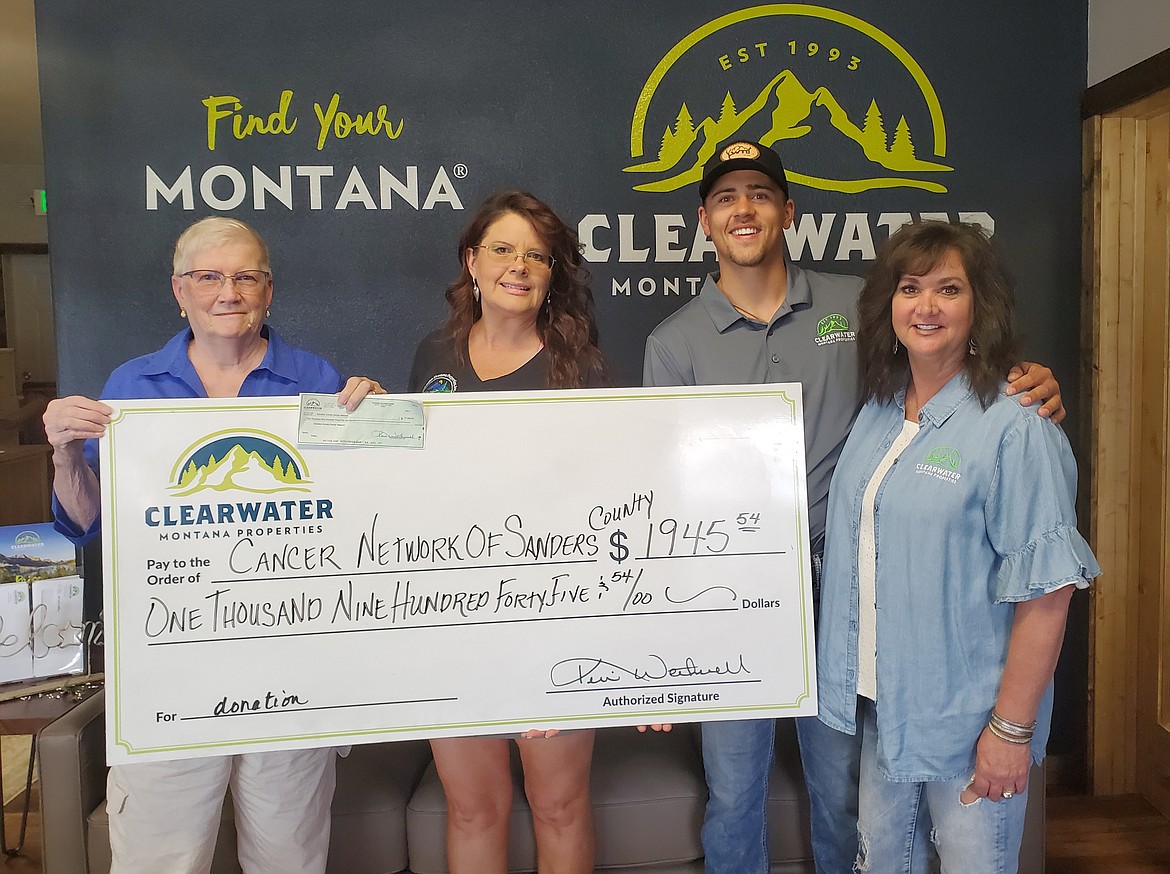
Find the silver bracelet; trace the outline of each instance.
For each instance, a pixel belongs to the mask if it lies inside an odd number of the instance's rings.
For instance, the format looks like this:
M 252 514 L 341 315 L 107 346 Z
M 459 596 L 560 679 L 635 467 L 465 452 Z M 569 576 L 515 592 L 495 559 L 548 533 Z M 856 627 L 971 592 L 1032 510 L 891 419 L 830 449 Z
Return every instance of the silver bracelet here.
M 988 728 L 992 734 L 1004 741 L 1016 745 L 1029 745 L 1031 741 L 1030 737 L 1024 737 L 1012 736 L 1002 732 L 993 722 L 988 722 Z
M 988 724 L 993 730 L 997 737 L 1007 740 L 1009 739 L 1022 744 L 1030 741 L 1034 733 L 1034 724 L 1030 726 L 1014 723 L 1001 717 L 997 712 L 993 711 Z
M 1025 724 L 1016 723 L 1006 719 L 993 709 L 990 720 L 995 722 L 1002 728 L 1008 731 L 1012 731 L 1022 733 L 1031 733 L 1035 728 L 1037 723 L 1034 719 L 1032 722 Z

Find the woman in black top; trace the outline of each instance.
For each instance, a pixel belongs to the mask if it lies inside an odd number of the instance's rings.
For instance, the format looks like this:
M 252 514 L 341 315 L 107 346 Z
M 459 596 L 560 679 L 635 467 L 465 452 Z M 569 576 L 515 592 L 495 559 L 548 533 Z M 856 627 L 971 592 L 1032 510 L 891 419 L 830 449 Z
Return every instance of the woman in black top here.
M 512 190 L 493 195 L 481 207 L 459 239 L 460 275 L 445 292 L 451 310 L 446 324 L 423 339 L 416 351 L 410 379 L 411 391 L 456 391 L 596 387 L 608 384 L 606 365 L 598 349 L 593 299 L 582 264 L 577 234 L 544 203 L 529 193 Z
M 410 379 L 410 390 L 431 392 L 594 387 L 608 384 L 606 365 L 598 349 L 593 299 L 583 270 L 577 234 L 545 204 L 525 191 L 504 191 L 486 200 L 459 240 L 460 275 L 445 293 L 451 309 L 446 325 L 425 338 L 416 351 Z M 512 794 L 509 739 L 499 737 L 439 738 L 430 741 L 448 804 L 448 863 L 453 874 L 506 874 L 507 840 Z M 594 730 L 563 732 L 530 732 L 517 740 L 525 774 L 525 790 L 533 815 L 539 872 L 582 874 L 593 871 L 594 835 L 588 783 Z

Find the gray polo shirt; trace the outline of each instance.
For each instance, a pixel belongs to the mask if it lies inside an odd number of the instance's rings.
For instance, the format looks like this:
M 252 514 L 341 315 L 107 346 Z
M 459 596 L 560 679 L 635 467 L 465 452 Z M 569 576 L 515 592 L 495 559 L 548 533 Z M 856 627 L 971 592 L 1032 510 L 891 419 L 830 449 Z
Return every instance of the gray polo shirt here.
M 648 337 L 644 361 L 644 385 L 654 386 L 741 384 L 800 382 L 803 386 L 810 534 L 813 551 L 823 550 L 828 490 L 832 473 L 861 402 L 855 337 L 856 305 L 862 282 L 859 277 L 809 272 L 789 262 L 787 298 L 768 325 L 740 315 L 716 284 L 718 274 L 708 276 L 699 296 L 665 319 Z

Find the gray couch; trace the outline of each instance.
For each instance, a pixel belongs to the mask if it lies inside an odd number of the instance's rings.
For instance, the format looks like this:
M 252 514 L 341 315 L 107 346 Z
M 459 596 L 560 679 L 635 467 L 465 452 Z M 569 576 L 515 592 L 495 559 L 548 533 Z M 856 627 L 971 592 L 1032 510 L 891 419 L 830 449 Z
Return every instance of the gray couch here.
M 630 874 L 651 869 L 657 874 L 702 874 L 699 834 L 705 791 L 695 729 L 679 726 L 672 733 L 639 735 L 633 728 L 598 731 L 591 786 L 597 826 L 597 870 Z M 444 874 L 447 870 L 445 854 L 445 800 L 425 741 L 355 746 L 349 756 L 338 760 L 338 780 L 334 803 L 329 874 Z M 40 738 L 40 770 L 45 874 L 107 874 L 110 864 L 105 798 L 103 693 L 98 693 L 42 731 Z M 791 722 L 781 721 L 778 732 L 776 764 L 770 778 L 769 829 L 773 873 L 813 872 L 808 837 L 808 809 Z M 509 869 L 516 872 L 535 871 L 535 846 L 518 767 L 513 769 L 515 803 L 511 824 Z M 1032 792 L 1020 872 L 1043 874 L 1044 793 Z M 213 873 L 238 872 L 230 798 L 225 807 Z M 1043 771 L 1035 770 L 1032 786 L 1043 787 Z

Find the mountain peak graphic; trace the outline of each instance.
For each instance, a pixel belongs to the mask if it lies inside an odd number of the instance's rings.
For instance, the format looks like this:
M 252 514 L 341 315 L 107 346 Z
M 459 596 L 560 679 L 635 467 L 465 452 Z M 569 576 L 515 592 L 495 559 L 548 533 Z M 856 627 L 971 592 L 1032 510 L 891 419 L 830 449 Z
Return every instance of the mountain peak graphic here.
M 839 138 L 844 137 L 851 151 L 860 151 L 857 161 L 899 173 L 945 172 L 954 169 L 946 165 L 916 158 L 906 117 L 901 115 L 892 144 L 888 142 L 877 101 L 872 100 L 861 128 L 853 123 L 829 89 L 821 86 L 810 92 L 790 69 L 785 69 L 769 81 L 750 104 L 738 111 L 729 91 L 722 100 L 718 119 L 709 116 L 696 123 L 685 102 L 681 105 L 674 127 L 666 127 L 657 159 L 624 168 L 624 172 L 643 173 L 677 172 L 665 178 L 633 186 L 638 191 L 668 191 L 699 183 L 704 165 L 719 145 L 731 139 L 751 121 L 755 130 L 765 121 L 767 127 L 759 137 L 746 137 L 769 147 L 778 141 L 799 139 L 821 128 Z M 916 187 L 939 192 L 947 190 L 937 183 L 900 175 L 833 181 L 788 169 L 788 180 L 816 187 L 854 192 L 874 187 Z
M 199 466 L 192 460 L 183 471 L 177 485 L 172 488 L 175 496 L 185 496 L 205 490 L 222 491 L 232 490 L 263 494 L 287 491 L 310 491 L 305 486 L 305 481 L 300 479 L 292 462 L 285 468 L 278 456 L 268 463 L 256 450 L 249 451 L 235 443 L 220 460 L 211 455 L 205 464 Z

